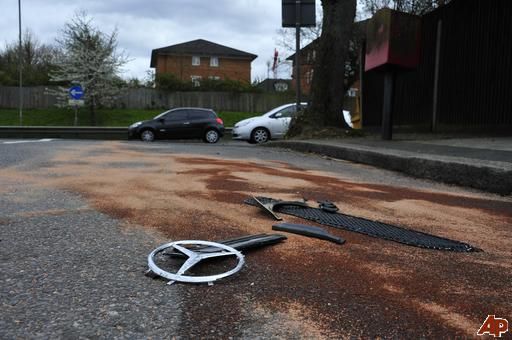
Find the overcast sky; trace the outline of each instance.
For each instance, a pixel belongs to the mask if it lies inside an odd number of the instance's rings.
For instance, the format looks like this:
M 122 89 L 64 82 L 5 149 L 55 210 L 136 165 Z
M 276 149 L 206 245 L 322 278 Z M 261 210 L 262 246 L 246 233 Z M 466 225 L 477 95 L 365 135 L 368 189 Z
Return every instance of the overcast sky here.
M 58 0 L 21 0 L 22 30 L 29 29 L 41 43 L 54 43 L 65 23 L 71 19 L 77 10 L 84 10 L 94 19 L 94 23 L 102 32 L 111 33 L 116 26 L 119 32 L 118 37 L 119 48 L 127 53 L 131 60 L 125 67 L 124 78 L 137 77 L 142 79 L 149 68 L 151 51 L 153 49 L 197 39 L 204 39 L 258 55 L 252 64 L 252 79 L 263 79 L 267 77 L 267 61 L 272 58 L 274 49 L 278 48 L 283 60 L 290 54 L 276 45 L 277 31 L 281 25 L 281 1 L 277 0 L 137 0 L 94 0 L 80 1 Z M 18 41 L 18 2 L 14 0 L 0 0 L 1 15 L 0 26 L 0 42 L 2 49 L 5 44 Z M 289 78 L 289 72 L 282 72 L 280 76 Z M 318 7 L 321 0 L 317 0 Z

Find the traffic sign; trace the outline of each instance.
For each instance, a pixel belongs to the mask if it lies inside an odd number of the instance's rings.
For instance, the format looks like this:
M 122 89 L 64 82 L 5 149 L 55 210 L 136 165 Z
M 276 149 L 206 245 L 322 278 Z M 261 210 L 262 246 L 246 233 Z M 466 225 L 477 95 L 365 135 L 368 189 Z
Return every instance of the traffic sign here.
M 84 92 L 81 86 L 79 85 L 74 85 L 76 86 L 72 86 L 69 90 L 69 94 L 72 99 L 77 100 L 81 99 L 83 97 L 84 93 Z
M 298 24 L 301 27 L 316 27 L 316 7 L 315 0 L 282 0 L 282 27 L 297 27 Z
M 69 99 L 68 101 L 68 105 L 74 107 L 84 106 L 84 100 L 74 99 Z

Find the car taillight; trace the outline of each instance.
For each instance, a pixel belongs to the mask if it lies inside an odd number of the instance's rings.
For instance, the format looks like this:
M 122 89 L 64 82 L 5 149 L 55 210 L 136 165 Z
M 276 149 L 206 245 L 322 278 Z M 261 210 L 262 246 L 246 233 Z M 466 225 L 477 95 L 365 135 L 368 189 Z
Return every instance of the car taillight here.
M 223 120 L 220 118 L 216 118 L 217 123 L 221 124 L 222 126 L 223 124 Z

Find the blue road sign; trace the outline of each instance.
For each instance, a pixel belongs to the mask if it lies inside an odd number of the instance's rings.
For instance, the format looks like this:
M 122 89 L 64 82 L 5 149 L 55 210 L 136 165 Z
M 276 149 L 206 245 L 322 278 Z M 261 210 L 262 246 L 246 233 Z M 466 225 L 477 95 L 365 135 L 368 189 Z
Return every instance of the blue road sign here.
M 81 86 L 79 85 L 75 85 L 77 86 L 72 86 L 69 90 L 69 94 L 71 98 L 77 100 L 82 98 L 84 94 L 84 92 Z

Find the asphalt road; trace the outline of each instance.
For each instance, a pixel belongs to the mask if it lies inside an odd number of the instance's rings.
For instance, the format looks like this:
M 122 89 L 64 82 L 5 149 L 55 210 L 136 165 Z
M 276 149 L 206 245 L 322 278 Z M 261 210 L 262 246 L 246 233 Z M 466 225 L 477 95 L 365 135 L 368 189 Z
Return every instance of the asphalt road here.
M 154 247 L 169 241 L 169 233 L 155 228 L 143 228 L 137 223 L 129 222 L 115 213 L 100 209 L 85 192 L 68 187 L 48 185 L 53 178 L 64 177 L 63 173 L 51 170 L 64 164 L 84 166 L 83 155 L 101 157 L 126 152 L 131 162 L 102 164 L 102 169 L 111 171 L 109 164 L 119 172 L 144 166 L 145 161 L 135 157 L 130 159 L 129 153 L 134 152 L 156 159 L 169 156 L 208 157 L 224 160 L 245 160 L 270 164 L 283 164 L 291 168 L 325 172 L 350 182 L 430 190 L 498 198 L 458 188 L 412 178 L 392 172 L 352 163 L 275 149 L 264 148 L 241 142 L 226 141 L 215 145 L 191 142 L 160 142 L 148 144 L 140 142 L 116 142 L 114 151 L 102 155 L 103 142 L 63 140 L 6 143 L 14 140 L 0 140 L 0 280 L 0 338 L 169 338 L 175 336 L 186 338 L 267 338 L 272 337 L 295 338 L 358 336 L 380 336 L 384 337 L 462 335 L 452 324 L 426 320 L 418 329 L 411 328 L 421 319 L 415 312 L 402 316 L 404 324 L 391 324 L 391 320 L 400 316 L 390 309 L 381 322 L 375 320 L 375 326 L 362 315 L 355 316 L 350 323 L 321 333 L 310 324 L 309 316 L 296 316 L 292 310 L 283 314 L 282 309 L 270 315 L 255 308 L 265 304 L 257 299 L 259 295 L 273 295 L 268 285 L 248 295 L 259 275 L 273 276 L 282 282 L 286 277 L 277 269 L 260 264 L 250 264 L 242 273 L 219 284 L 222 288 L 181 284 L 167 286 L 162 280 L 153 280 L 143 275 L 147 267 L 147 255 Z M 366 304 L 368 293 L 358 293 L 345 308 L 355 313 L 367 314 L 370 319 L 381 314 L 380 305 Z M 77 176 L 75 185 L 78 189 L 83 177 Z M 396 302 L 390 301 L 389 308 L 397 307 Z M 87 176 L 104 176 L 98 172 Z M 270 249 L 259 252 L 263 257 Z M 293 297 L 292 288 L 286 293 Z M 332 304 L 325 302 L 326 309 Z M 73 178 L 72 172 L 65 176 Z

